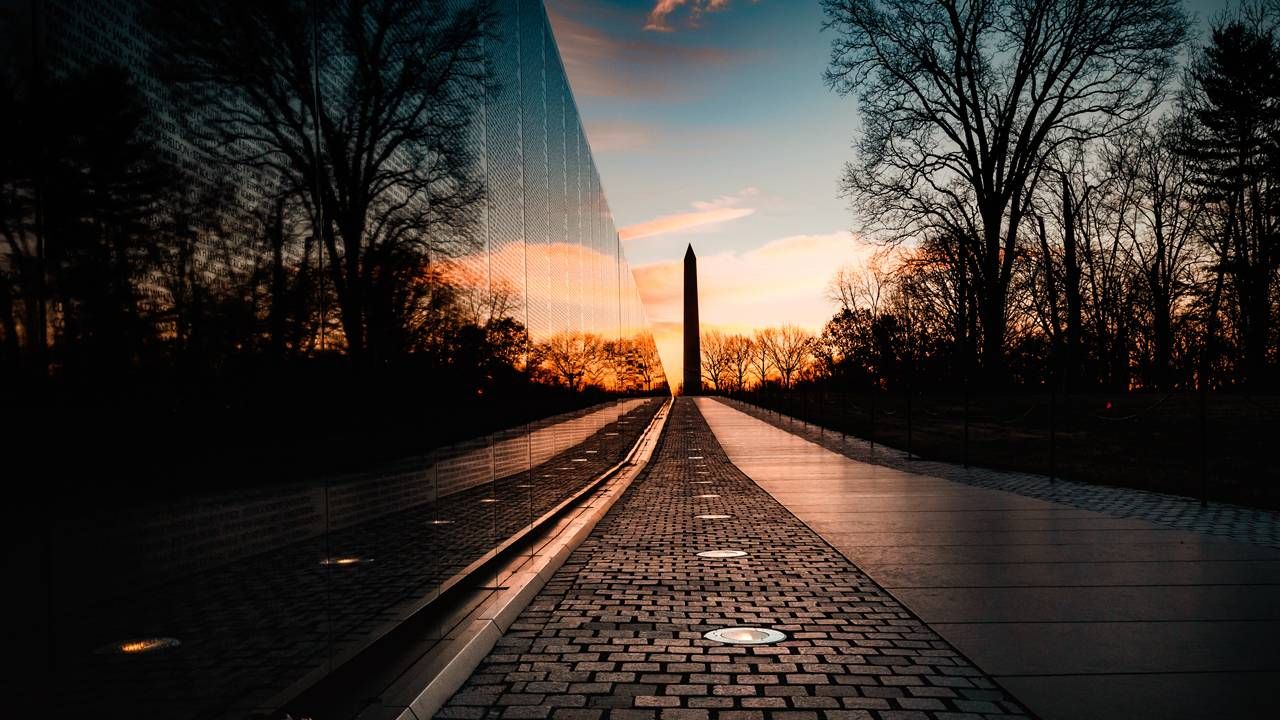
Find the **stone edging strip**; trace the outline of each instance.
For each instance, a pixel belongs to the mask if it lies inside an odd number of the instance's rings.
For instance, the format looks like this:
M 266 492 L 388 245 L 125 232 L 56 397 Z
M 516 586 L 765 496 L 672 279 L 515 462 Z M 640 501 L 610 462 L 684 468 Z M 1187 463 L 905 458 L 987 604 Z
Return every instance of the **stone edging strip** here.
M 465 682 L 494 647 L 498 640 L 579 545 L 589 536 L 598 523 L 646 467 L 656 447 L 672 405 L 669 401 L 656 415 L 628 456 L 593 482 L 545 514 L 521 533 L 486 556 L 491 558 L 534 532 L 550 527 L 547 537 L 528 554 L 522 554 L 501 570 L 502 585 L 487 599 L 480 602 L 447 633 L 448 640 L 443 641 L 383 695 L 389 699 L 413 697 L 398 715 L 386 714 L 399 720 L 419 720 L 433 716 Z M 583 499 L 587 500 L 563 517 L 558 517 Z M 469 573 L 477 573 L 483 562 L 468 568 Z M 422 688 L 414 695 L 413 685 Z M 425 687 L 420 686 L 424 678 L 428 678 Z

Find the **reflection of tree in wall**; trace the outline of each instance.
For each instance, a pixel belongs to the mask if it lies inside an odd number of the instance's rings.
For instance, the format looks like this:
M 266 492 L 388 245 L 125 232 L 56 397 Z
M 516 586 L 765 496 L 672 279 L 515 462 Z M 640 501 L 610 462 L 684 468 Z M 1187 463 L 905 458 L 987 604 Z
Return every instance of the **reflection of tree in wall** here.
M 598 334 L 579 332 L 561 332 L 534 347 L 530 361 L 531 367 L 540 368 L 549 374 L 553 382 L 563 383 L 568 389 L 576 391 L 593 384 L 599 384 L 599 374 L 607 362 L 605 351 L 605 342 Z
M 482 46 L 492 19 L 487 2 L 462 4 L 416 0 L 257 3 L 242 0 L 230 2 L 155 3 L 150 23 L 157 38 L 155 66 L 193 113 L 192 131 L 200 147 L 220 166 L 251 169 L 280 180 L 278 192 L 300 196 L 325 253 L 326 277 L 334 290 L 343 346 L 357 364 L 389 359 L 409 349 L 408 318 L 416 312 L 417 296 L 406 290 L 437 254 L 452 254 L 472 246 L 484 188 L 477 156 L 467 140 L 489 82 Z
M 0 230 L 5 242 L 5 344 L 15 357 L 21 344 L 25 353 L 62 371 L 96 375 L 118 374 L 163 351 L 156 341 L 155 325 L 161 321 L 143 288 L 157 252 L 173 238 L 178 219 L 168 212 L 183 191 L 179 175 L 161 160 L 158 148 L 139 131 L 146 114 L 145 103 L 122 69 L 100 66 L 43 83 L 38 104 L 12 86 L 8 96 L 17 100 L 6 122 L 29 126 L 5 128 L 26 135 L 7 135 L 2 186 L 3 204 L 0 208 Z

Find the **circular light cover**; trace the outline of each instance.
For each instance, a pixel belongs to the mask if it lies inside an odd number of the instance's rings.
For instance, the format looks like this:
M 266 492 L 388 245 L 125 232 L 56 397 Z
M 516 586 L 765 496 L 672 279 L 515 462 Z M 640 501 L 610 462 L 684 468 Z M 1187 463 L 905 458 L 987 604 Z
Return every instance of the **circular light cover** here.
M 784 640 L 788 637 L 782 632 L 767 628 L 745 627 L 731 627 L 710 631 L 704 634 L 704 638 L 717 642 L 742 645 L 754 645 L 773 644 Z
M 697 553 L 698 557 L 719 559 L 728 558 L 735 558 L 747 556 L 747 552 L 739 550 L 710 550 Z

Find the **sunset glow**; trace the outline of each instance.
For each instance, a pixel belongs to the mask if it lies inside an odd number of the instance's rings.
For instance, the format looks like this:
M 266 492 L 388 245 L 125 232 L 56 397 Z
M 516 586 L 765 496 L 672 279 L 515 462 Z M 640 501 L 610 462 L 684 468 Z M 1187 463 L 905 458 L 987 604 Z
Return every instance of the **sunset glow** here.
M 852 220 L 837 186 L 854 124 L 853 108 L 829 94 L 820 78 L 828 57 L 818 4 L 716 0 L 550 0 L 548 10 L 614 215 L 669 377 L 680 377 L 682 279 L 680 261 L 690 243 L 699 257 L 702 329 L 741 332 L 787 323 L 818 331 L 834 310 L 825 290 L 838 267 L 864 261 L 873 250 L 850 232 Z

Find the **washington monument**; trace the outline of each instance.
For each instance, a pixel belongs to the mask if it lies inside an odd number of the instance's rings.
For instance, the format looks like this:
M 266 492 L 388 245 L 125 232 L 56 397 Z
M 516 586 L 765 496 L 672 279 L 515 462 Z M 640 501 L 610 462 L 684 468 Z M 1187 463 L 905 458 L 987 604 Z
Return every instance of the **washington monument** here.
M 683 321 L 684 343 L 683 368 L 683 392 L 687 395 L 695 395 L 700 393 L 701 387 L 699 310 L 698 302 L 697 265 L 696 257 L 690 243 L 684 258 L 684 316 Z

